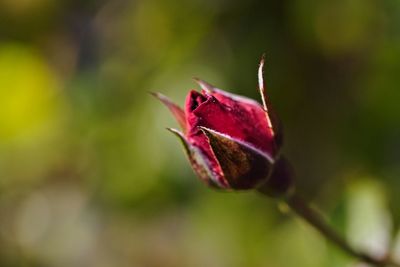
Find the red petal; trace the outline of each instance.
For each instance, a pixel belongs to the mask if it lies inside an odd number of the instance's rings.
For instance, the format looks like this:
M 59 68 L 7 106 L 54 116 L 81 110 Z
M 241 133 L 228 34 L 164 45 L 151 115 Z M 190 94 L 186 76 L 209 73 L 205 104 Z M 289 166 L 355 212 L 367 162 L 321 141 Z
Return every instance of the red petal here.
M 214 89 L 212 93 L 207 96 L 207 100 L 202 102 L 194 109 L 186 109 L 186 116 L 189 128 L 188 130 L 189 138 L 199 139 L 198 126 L 203 126 L 245 142 L 250 144 L 273 157 L 277 154 L 277 148 L 273 134 L 267 123 L 266 115 L 260 104 L 253 100 L 246 98 L 230 94 L 218 89 Z M 200 145 L 205 145 L 199 140 Z
M 274 136 L 277 148 L 281 147 L 282 143 L 282 127 L 281 123 L 275 113 L 268 99 L 264 89 L 264 83 L 263 79 L 262 74 L 264 63 L 264 54 L 260 62 L 259 71 L 259 88 L 261 95 L 262 99 L 266 102 L 266 106 L 268 106 L 268 111 L 266 112 L 262 106 L 256 101 L 252 99 L 242 96 L 227 92 L 217 88 L 211 84 L 205 81 L 195 77 L 193 78 L 197 84 L 201 87 L 202 91 L 205 95 L 212 95 L 217 98 L 220 102 L 225 103 L 230 103 L 231 100 L 234 100 L 245 105 L 258 106 L 263 109 L 265 114 L 267 125 L 269 129 L 268 131 Z M 272 129 L 270 128 L 272 123 Z
M 194 90 L 191 90 L 187 96 L 185 106 L 185 110 L 186 114 L 191 114 L 193 111 L 194 110 L 208 99 L 207 96 L 205 96 L 198 92 Z

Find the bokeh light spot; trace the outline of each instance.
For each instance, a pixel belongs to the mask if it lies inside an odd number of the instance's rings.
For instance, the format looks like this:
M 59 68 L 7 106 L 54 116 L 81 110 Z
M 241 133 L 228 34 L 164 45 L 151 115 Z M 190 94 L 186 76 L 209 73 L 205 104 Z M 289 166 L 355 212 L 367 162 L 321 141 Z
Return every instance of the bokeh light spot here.
M 7 139 L 21 135 L 30 135 L 52 117 L 55 106 L 53 98 L 58 86 L 54 74 L 44 60 L 35 52 L 17 44 L 4 44 L 0 46 L 0 139 Z

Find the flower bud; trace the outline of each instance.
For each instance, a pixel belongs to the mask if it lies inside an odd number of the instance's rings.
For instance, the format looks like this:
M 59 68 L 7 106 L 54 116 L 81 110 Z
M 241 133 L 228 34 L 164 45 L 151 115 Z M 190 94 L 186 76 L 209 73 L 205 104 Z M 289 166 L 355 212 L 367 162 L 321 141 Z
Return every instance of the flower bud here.
M 180 125 L 182 130 L 170 129 L 182 142 L 192 167 L 199 177 L 207 184 L 214 187 L 224 189 L 242 190 L 260 187 L 265 188 L 279 156 L 279 152 L 282 144 L 282 135 L 279 122 L 271 109 L 265 94 L 262 73 L 264 61 L 262 58 L 259 70 L 259 87 L 262 98 L 262 105 L 251 99 L 218 89 L 206 82 L 196 78 L 195 79 L 202 89 L 201 93 L 193 90 L 188 93 L 184 110 L 175 104 L 165 96 L 158 93 L 153 94 L 167 106 Z M 271 186 L 282 186 L 278 181 L 271 181 Z M 284 190 L 287 186 L 278 189 L 277 192 Z

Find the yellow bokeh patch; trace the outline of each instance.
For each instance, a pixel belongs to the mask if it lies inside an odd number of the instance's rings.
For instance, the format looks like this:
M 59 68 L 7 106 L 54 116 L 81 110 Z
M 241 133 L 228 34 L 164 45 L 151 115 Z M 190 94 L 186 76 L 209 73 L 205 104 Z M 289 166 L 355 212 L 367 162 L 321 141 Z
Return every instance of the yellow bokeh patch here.
M 41 56 L 30 49 L 24 47 L 17 44 L 0 45 L 0 137 L 3 141 L 17 136 L 33 134 L 45 125 L 53 115 L 57 104 L 54 100 L 58 85 L 56 78 L 52 70 Z

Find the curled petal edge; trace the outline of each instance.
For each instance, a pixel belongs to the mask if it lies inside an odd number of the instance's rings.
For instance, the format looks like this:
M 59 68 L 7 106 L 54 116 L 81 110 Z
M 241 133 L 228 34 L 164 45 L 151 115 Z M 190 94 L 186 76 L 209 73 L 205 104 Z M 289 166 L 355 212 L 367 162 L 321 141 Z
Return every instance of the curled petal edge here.
M 249 98 L 239 95 L 227 92 L 214 86 L 207 82 L 199 78 L 196 77 L 192 79 L 200 86 L 200 88 L 209 94 L 213 94 L 214 93 L 219 94 L 236 101 L 249 104 L 254 105 L 260 106 L 260 103 L 250 98 Z

